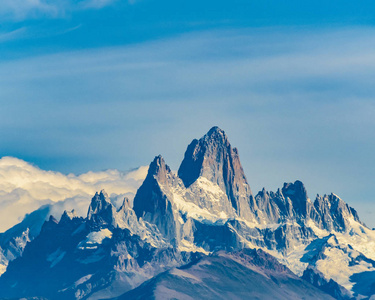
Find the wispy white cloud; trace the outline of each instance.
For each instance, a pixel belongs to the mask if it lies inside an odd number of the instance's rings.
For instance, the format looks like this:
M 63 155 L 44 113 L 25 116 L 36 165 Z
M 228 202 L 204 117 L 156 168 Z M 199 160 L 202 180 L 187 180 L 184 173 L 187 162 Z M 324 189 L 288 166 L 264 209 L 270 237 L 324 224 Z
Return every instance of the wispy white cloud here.
M 85 9 L 99 9 L 112 4 L 115 0 L 84 0 L 80 1 L 70 0 L 2 0 L 0 3 L 0 15 L 3 19 L 18 20 L 41 18 L 45 17 L 50 18 L 62 17 L 68 12 Z
M 90 200 L 97 190 L 105 189 L 111 196 L 116 206 L 121 205 L 124 195 L 131 199 L 146 176 L 148 167 L 142 167 L 127 173 L 123 173 L 116 170 L 109 170 L 101 172 L 89 172 L 78 176 L 73 174 L 65 175 L 59 172 L 47 171 L 43 170 L 24 161 L 13 157 L 2 157 L 0 161 L 0 233 L 19 222 L 27 212 L 29 213 L 45 204 L 53 204 L 52 212 L 58 219 L 65 208 L 68 210 L 75 209 L 79 215 L 84 215 L 87 211 Z
M 84 0 L 80 2 L 79 1 L 79 6 L 82 8 L 86 9 L 87 8 L 99 9 L 109 5 L 113 3 L 113 2 L 117 0 Z
M 17 39 L 25 35 L 27 30 L 25 29 L 27 28 L 21 27 L 23 28 L 18 28 L 18 29 L 7 32 L 0 32 L 0 43 L 12 40 Z
M 59 0 L 54 2 L 45 0 L 4 0 L 0 2 L 0 15 L 6 18 L 20 20 L 27 18 L 33 18 L 41 16 L 50 16 L 55 17 L 59 15 L 65 6 L 65 1 Z

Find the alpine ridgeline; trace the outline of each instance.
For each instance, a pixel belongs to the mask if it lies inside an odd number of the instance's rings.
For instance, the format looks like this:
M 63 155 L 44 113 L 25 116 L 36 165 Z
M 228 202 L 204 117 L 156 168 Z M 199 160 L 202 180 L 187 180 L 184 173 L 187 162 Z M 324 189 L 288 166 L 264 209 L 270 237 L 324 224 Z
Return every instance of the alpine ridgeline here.
M 134 197 L 133 206 L 127 198 L 117 211 L 103 190 L 92 198 L 86 219 L 65 211 L 59 222 L 52 217 L 35 233 L 13 250 L 19 233 L 25 231 L 12 229 L 0 236 L 1 254 L 14 253 L 5 273 L 0 277 L 0 297 L 44 297 L 54 299 L 104 299 L 114 297 L 121 299 L 158 299 L 173 298 L 182 299 L 245 298 L 258 297 L 264 299 L 326 299 L 368 299 L 375 294 L 375 232 L 367 228 L 360 220 L 356 211 L 334 194 L 319 196 L 312 202 L 302 182 L 286 183 L 275 192 L 263 190 L 253 196 L 240 162 L 238 150 L 232 147 L 224 131 L 214 126 L 204 137 L 189 144 L 177 174 L 172 172 L 161 156 L 157 156 L 150 165 L 146 178 Z M 222 288 L 213 282 L 220 282 L 226 284 Z

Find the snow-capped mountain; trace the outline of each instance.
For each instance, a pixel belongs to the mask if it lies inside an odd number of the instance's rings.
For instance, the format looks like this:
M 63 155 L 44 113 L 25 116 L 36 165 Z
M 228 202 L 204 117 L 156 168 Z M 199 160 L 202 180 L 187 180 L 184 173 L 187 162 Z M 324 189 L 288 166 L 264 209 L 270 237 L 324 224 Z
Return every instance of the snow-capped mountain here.
M 77 176 L 70 174 L 66 176 L 60 173 L 49 171 L 44 171 L 22 160 L 10 157 L 2 157 L 0 161 L 0 175 L 2 179 L 0 183 L 0 229 L 6 229 L 6 231 L 0 234 L 0 275 L 4 273 L 9 262 L 21 255 L 26 243 L 38 235 L 45 220 L 52 214 L 58 219 L 64 211 L 74 209 L 78 216 L 83 216 L 87 210 L 87 204 L 97 189 L 105 188 L 111 190 L 111 202 L 119 207 L 124 196 L 132 198 L 146 176 L 148 167 L 146 166 L 135 169 L 127 173 L 123 173 L 116 170 L 109 170 L 101 172 L 90 172 Z M 18 224 L 16 220 L 21 218 L 25 216 L 22 222 Z
M 55 299 L 81 299 L 90 296 L 90 300 L 103 297 L 116 296 L 137 286 L 146 280 L 161 272 L 173 267 L 183 265 L 198 257 L 200 254 L 182 252 L 170 247 L 163 240 L 156 227 L 137 220 L 133 214 L 126 214 L 126 203 L 117 211 L 109 201 L 108 196 L 102 192 L 96 194 L 91 201 L 86 218 L 78 217 L 72 212 L 64 212 L 59 222 L 52 216 L 43 226 L 40 233 L 32 242 L 28 243 L 21 257 L 9 263 L 7 270 L 0 279 L 0 289 L 2 297 L 29 297 L 34 296 Z M 128 222 L 132 224 L 134 231 L 124 228 Z
M 275 192 L 263 190 L 253 196 L 240 162 L 238 150 L 232 147 L 224 131 L 215 126 L 204 136 L 189 145 L 177 174 L 173 172 L 160 155 L 151 162 L 145 179 L 135 195 L 133 205 L 127 198 L 117 210 L 103 190 L 93 197 L 86 218 L 75 216 L 73 212 L 64 212 L 59 223 L 52 217 L 44 224 L 35 240 L 26 237 L 18 252 L 22 256 L 10 262 L 6 272 L 0 278 L 0 297 L 45 297 L 53 299 L 98 299 L 116 297 L 130 297 L 162 298 L 168 293 L 173 297 L 184 299 L 197 298 L 193 288 L 204 291 L 210 299 L 221 290 L 204 279 L 212 272 L 212 280 L 233 277 L 244 283 L 250 275 L 254 281 L 274 291 L 282 286 L 284 291 L 276 294 L 281 298 L 298 298 L 301 293 L 320 299 L 329 299 L 330 295 L 337 299 L 368 299 L 375 294 L 375 232 L 367 228 L 360 220 L 356 211 L 334 194 L 315 197 L 314 201 L 310 200 L 306 189 L 302 182 L 286 183 Z M 288 268 L 277 267 L 275 273 L 258 269 L 252 257 L 258 257 L 260 252 L 263 260 L 275 266 L 274 257 Z M 253 297 L 250 291 L 242 293 L 235 284 L 228 281 L 227 289 L 234 297 L 242 298 Z M 228 273 L 219 274 L 219 265 L 232 266 L 237 263 L 241 264 Z M 189 288 L 182 290 L 182 280 Z M 292 276 L 290 270 L 305 281 Z M 262 249 L 255 253 L 247 248 Z M 309 284 L 315 286 L 325 293 L 319 292 Z M 216 267 L 202 267 L 202 263 Z M 266 295 L 258 291 L 260 299 Z M 239 260 L 238 256 L 247 258 Z
M 51 212 L 51 205 L 46 205 L 26 216 L 22 222 L 9 229 L 5 232 L 0 234 L 0 274 L 4 273 L 9 262 L 13 260 L 22 255 L 22 253 L 27 243 L 34 239 L 39 234 L 43 224 L 50 214 Z

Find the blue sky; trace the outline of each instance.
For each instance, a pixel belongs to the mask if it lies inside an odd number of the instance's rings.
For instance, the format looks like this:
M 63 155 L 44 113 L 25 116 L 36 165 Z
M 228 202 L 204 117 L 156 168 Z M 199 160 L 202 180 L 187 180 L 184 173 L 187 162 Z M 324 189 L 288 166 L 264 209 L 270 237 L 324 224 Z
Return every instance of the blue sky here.
M 313 200 L 316 193 L 336 193 L 357 209 L 364 220 L 372 226 L 375 212 L 375 83 L 375 8 L 370 1 L 197 1 L 157 1 L 149 0 L 117 1 L 105 0 L 59 1 L 31 0 L 2 0 L 0 4 L 0 154 L 18 157 L 48 170 L 79 173 L 110 168 L 125 170 L 149 163 L 156 154 L 162 154 L 173 169 L 177 169 L 187 145 L 192 139 L 200 137 L 215 124 L 226 131 L 233 145 L 238 147 L 244 168 L 254 193 L 264 187 L 273 191 L 285 181 L 303 180 Z

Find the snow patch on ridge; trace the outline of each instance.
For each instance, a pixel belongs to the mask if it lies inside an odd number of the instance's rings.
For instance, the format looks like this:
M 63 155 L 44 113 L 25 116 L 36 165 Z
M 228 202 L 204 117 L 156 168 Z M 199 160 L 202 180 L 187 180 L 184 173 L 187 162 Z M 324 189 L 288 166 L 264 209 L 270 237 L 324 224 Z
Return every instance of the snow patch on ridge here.
M 87 235 L 86 240 L 82 241 L 78 246 L 78 248 L 82 250 L 87 249 L 96 249 L 102 242 L 105 238 L 109 238 L 109 240 L 112 236 L 112 232 L 106 228 L 96 232 L 91 232 Z
M 208 221 L 213 223 L 218 220 L 218 217 L 207 210 L 200 207 L 196 204 L 192 202 L 186 200 L 185 195 L 186 197 L 186 190 L 181 187 L 175 187 L 172 191 L 172 196 L 173 202 L 176 206 L 177 210 L 191 218 L 204 222 Z M 169 187 L 159 184 L 160 187 L 164 194 L 169 194 Z
M 332 247 L 325 249 L 324 254 L 326 259 L 318 260 L 316 264 L 317 269 L 321 272 L 328 278 L 332 279 L 350 291 L 353 289 L 354 283 L 350 281 L 350 277 L 354 274 L 369 271 L 375 271 L 375 268 L 369 263 L 364 261 L 360 261 L 359 263 L 351 265 L 351 261 L 350 252 L 348 256 L 348 253 L 342 249 L 336 247 Z M 354 258 L 356 255 L 354 253 Z
M 92 274 L 88 274 L 90 275 L 87 275 L 81 278 L 74 283 L 74 286 L 77 287 L 77 286 L 82 284 L 89 280 L 92 276 Z
M 52 268 L 56 265 L 62 260 L 66 253 L 66 252 L 61 250 L 61 248 L 58 248 L 55 252 L 51 253 L 47 258 L 47 261 L 51 262 L 50 268 Z
M 278 259 L 278 261 L 286 266 L 294 273 L 298 276 L 301 277 L 308 265 L 308 263 L 301 262 L 301 259 L 306 252 L 306 247 L 305 243 L 300 245 L 296 246 L 290 251 L 286 255 L 282 255 L 280 252 L 274 251 L 267 251 L 263 249 L 264 250 Z
M 0 246 L 0 276 L 4 273 L 5 273 L 6 270 L 8 265 L 8 261 L 5 256 L 4 257 L 3 251 Z
M 196 180 L 195 184 L 200 188 L 205 191 L 206 195 L 214 202 L 218 202 L 219 201 L 221 197 L 226 197 L 226 195 L 222 189 L 216 184 L 208 180 L 208 179 L 204 177 L 200 177 Z
M 201 208 L 195 204 L 194 203 L 185 201 L 180 193 L 179 194 L 178 192 L 173 194 L 173 200 L 177 207 L 180 212 L 188 214 L 187 215 L 187 216 L 200 221 L 208 221 L 215 222 L 218 218 L 207 210 Z
M 364 226 L 356 221 L 352 218 L 348 218 L 349 223 L 351 229 L 347 232 L 339 232 L 333 231 L 329 232 L 326 230 L 319 229 L 310 219 L 307 223 L 308 226 L 313 229 L 314 233 L 320 238 L 327 236 L 331 233 L 335 235 L 339 243 L 343 245 L 349 245 L 355 250 L 362 253 L 368 258 L 375 260 L 375 231 L 369 229 Z
M 197 282 L 201 282 L 203 281 L 199 278 L 191 274 L 180 269 L 175 268 L 170 271 L 170 275 L 171 274 L 178 277 L 182 277 L 190 279 L 192 279 Z
M 204 223 L 214 223 L 218 221 L 225 221 L 236 216 L 235 212 L 228 199 L 224 191 L 216 184 L 203 177 L 199 177 L 189 188 L 185 188 L 180 179 L 176 178 L 173 185 L 169 186 L 158 183 L 163 193 L 169 196 L 175 205 L 177 210 L 188 217 Z
M 179 248 L 180 251 L 193 252 L 200 252 L 206 255 L 208 255 L 211 253 L 201 248 L 203 247 L 198 247 L 193 243 L 184 239 L 180 242 L 178 249 Z

